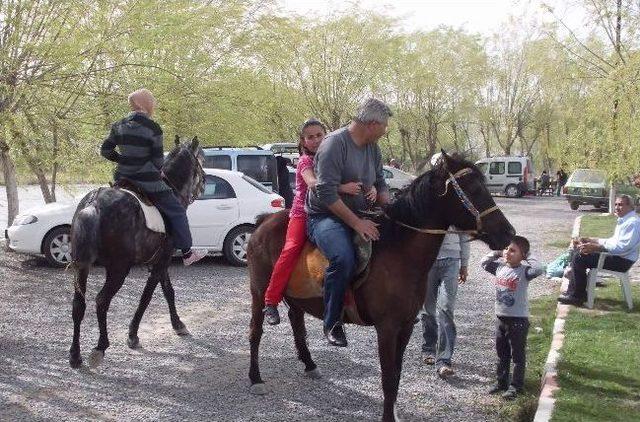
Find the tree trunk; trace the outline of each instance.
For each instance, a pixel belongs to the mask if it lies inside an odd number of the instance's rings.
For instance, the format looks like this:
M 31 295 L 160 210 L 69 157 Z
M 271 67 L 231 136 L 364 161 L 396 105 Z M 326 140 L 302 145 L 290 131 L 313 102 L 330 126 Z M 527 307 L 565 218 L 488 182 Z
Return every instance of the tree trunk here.
M 2 167 L 5 184 L 8 209 L 7 208 L 8 215 L 7 226 L 10 226 L 19 212 L 19 201 L 17 187 L 17 180 L 15 166 L 9 154 L 9 147 L 5 142 L 0 140 L 0 166 Z

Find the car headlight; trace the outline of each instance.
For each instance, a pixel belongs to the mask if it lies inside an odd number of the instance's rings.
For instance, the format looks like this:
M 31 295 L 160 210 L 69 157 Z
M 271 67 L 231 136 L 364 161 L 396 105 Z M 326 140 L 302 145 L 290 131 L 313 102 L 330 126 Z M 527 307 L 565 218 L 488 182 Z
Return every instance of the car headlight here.
M 18 215 L 14 220 L 12 225 L 16 226 L 21 225 L 26 225 L 34 223 L 38 221 L 38 217 L 31 215 Z

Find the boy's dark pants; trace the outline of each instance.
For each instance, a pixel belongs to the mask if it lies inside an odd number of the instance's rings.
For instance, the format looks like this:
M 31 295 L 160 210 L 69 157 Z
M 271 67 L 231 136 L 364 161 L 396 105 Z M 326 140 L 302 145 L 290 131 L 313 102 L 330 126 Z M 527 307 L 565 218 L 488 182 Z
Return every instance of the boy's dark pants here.
M 506 389 L 509 384 L 510 363 L 513 361 L 513 376 L 510 384 L 519 391 L 523 389 L 526 361 L 526 343 L 529 324 L 528 318 L 522 317 L 510 317 L 498 316 L 496 323 L 496 349 L 499 360 L 497 366 L 497 374 L 498 384 L 502 387 Z

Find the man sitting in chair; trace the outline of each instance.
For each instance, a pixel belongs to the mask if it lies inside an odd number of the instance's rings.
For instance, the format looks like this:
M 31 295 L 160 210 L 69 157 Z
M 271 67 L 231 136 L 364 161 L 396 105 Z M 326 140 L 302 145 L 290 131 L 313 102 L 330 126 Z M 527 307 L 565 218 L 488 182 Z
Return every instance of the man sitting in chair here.
M 573 275 L 571 276 L 567 292 L 558 298 L 559 303 L 581 306 L 587 300 L 587 269 L 597 268 L 600 253 L 605 252 L 610 255 L 605 258 L 603 268 L 614 271 L 621 272 L 627 272 L 638 258 L 640 246 L 640 218 L 634 210 L 632 199 L 627 195 L 620 195 L 615 199 L 614 212 L 618 218 L 613 236 L 607 239 L 587 238 L 574 239 L 574 245 L 579 251 L 573 255 L 572 263 Z

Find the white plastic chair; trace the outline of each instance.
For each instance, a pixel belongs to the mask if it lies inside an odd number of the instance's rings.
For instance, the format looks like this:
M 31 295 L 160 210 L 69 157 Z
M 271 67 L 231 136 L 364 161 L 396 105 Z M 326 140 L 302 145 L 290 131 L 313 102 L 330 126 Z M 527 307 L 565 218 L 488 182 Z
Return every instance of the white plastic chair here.
M 606 269 L 603 269 L 605 258 L 610 255 L 606 253 L 600 253 L 597 267 L 589 270 L 587 284 L 587 307 L 592 309 L 595 297 L 595 293 L 596 283 L 598 275 L 604 275 L 618 278 L 620 281 L 623 298 L 626 302 L 629 310 L 633 308 L 629 276 L 628 272 L 619 272 Z

